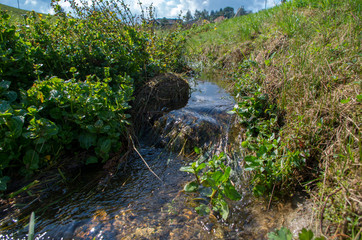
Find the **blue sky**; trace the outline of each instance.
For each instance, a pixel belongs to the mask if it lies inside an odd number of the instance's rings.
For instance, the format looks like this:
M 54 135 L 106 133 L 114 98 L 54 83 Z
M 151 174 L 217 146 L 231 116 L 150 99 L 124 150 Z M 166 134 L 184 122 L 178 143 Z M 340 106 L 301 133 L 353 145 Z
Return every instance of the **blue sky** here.
M 213 10 L 217 10 L 228 6 L 233 7 L 236 11 L 240 6 L 244 6 L 246 10 L 251 10 L 254 12 L 264 8 L 265 4 L 265 0 L 141 0 L 144 6 L 148 6 L 152 3 L 156 10 L 156 14 L 158 18 L 164 17 L 168 17 L 173 18 L 178 16 L 181 10 L 183 12 L 183 16 L 189 9 L 193 14 L 196 9 L 201 10 L 205 9 L 209 11 Z M 51 0 L 19 0 L 20 8 L 28 10 L 34 10 L 38 12 L 45 13 L 53 13 L 50 4 Z M 138 0 L 125 0 L 133 12 L 137 12 L 139 8 L 137 4 Z M 0 3 L 15 7 L 18 7 L 18 0 L 0 0 Z M 280 0 L 267 0 L 267 7 L 271 7 L 280 2 Z M 70 5 L 65 2 L 60 3 L 65 10 Z

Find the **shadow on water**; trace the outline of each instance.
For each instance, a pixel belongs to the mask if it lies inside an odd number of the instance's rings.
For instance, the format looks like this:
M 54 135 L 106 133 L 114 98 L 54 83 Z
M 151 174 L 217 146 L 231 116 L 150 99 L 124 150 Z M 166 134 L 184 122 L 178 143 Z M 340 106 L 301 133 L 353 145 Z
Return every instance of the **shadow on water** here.
M 186 173 L 179 171 L 180 167 L 185 165 L 189 160 L 169 151 L 164 148 L 157 147 L 144 139 L 138 150 L 154 172 L 161 178 L 162 182 L 153 175 L 137 154 L 131 157 L 128 161 L 109 182 L 105 188 L 93 188 L 89 191 L 82 191 L 81 187 L 74 186 L 63 193 L 63 200 L 52 206 L 42 215 L 37 218 L 36 229 L 37 239 L 165 239 L 262 239 L 263 235 L 275 225 L 272 220 L 269 221 L 263 205 L 248 208 L 253 201 L 249 194 L 247 188 L 242 187 L 242 178 L 236 179 L 243 194 L 243 199 L 231 206 L 231 215 L 228 221 L 224 222 L 212 215 L 208 216 L 198 216 L 193 209 L 196 203 L 193 199 L 198 196 L 187 194 L 182 191 L 184 184 L 193 178 Z M 202 144 L 207 142 L 207 146 L 211 146 L 210 139 L 218 143 L 215 147 L 222 151 L 227 151 L 236 172 L 233 177 L 243 175 L 238 162 L 240 158 L 236 155 L 231 156 L 232 150 L 228 145 L 229 135 L 233 128 L 233 118 L 226 113 L 231 110 L 235 103 L 233 98 L 215 83 L 200 81 L 192 81 L 191 85 L 193 90 L 187 106 L 181 109 L 172 111 L 162 118 L 165 124 L 157 126 L 165 142 L 175 139 L 167 139 L 167 135 L 172 131 L 180 132 L 186 129 L 194 129 L 187 133 L 193 137 L 206 135 L 205 139 L 200 137 L 193 142 L 189 139 L 192 144 Z M 14 229 L 7 235 L 0 235 L 0 239 L 10 239 L 25 238 L 27 229 L 23 228 L 14 233 Z M 78 185 L 83 186 L 97 175 L 97 170 L 84 176 Z M 179 148 L 182 144 L 180 139 Z

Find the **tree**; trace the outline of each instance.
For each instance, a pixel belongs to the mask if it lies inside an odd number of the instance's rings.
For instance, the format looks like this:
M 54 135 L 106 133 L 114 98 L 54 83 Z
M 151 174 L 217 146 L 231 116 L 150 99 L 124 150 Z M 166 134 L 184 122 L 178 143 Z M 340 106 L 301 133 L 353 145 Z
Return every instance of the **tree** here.
M 190 10 L 188 10 L 185 16 L 186 23 L 187 22 L 193 20 L 193 17 Z
M 194 18 L 196 20 L 197 20 L 201 19 L 202 15 L 200 11 L 196 10 L 195 9 Z
M 201 19 L 209 19 L 209 13 L 205 8 L 201 13 Z
M 230 7 L 225 7 L 223 11 L 224 13 L 224 17 L 228 18 L 232 18 L 233 17 L 235 13 L 234 12 L 234 8 Z

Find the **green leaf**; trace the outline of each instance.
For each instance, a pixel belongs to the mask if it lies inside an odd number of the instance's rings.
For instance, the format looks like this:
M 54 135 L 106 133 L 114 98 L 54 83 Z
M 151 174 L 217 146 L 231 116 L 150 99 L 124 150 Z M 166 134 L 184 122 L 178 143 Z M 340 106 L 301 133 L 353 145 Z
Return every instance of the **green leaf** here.
M 249 144 L 249 142 L 247 141 L 243 141 L 241 144 L 241 145 L 243 148 L 247 148 Z
M 357 96 L 357 102 L 358 102 L 362 103 L 362 94 L 358 95 Z
M 206 163 L 201 163 L 195 170 L 196 174 L 197 173 L 201 170 L 206 167 Z
M 212 196 L 213 190 L 210 188 L 208 187 L 204 187 L 200 189 L 199 192 L 201 196 L 210 197 Z
M 3 176 L 5 177 L 1 177 L 0 180 L 0 191 L 5 191 L 7 188 L 7 184 L 10 180 L 11 179 L 7 176 Z
M 100 147 L 100 151 L 103 153 L 109 153 L 109 152 L 111 148 L 111 141 L 110 139 L 102 138 L 98 141 L 98 146 Z
M 0 90 L 5 90 L 9 89 L 11 82 L 10 81 L 6 81 L 2 80 L 0 83 Z
M 226 220 L 228 218 L 229 214 L 229 209 L 228 205 L 224 200 L 220 199 L 219 201 L 218 199 L 218 202 L 220 205 L 218 209 L 223 219 Z
M 228 167 L 225 169 L 225 171 L 221 179 L 222 182 L 225 182 L 229 180 L 231 169 L 232 168 Z
M 87 149 L 88 150 L 91 146 L 95 146 L 97 142 L 97 136 L 98 135 L 87 132 L 84 132 L 80 134 L 78 138 L 81 148 Z
M 23 161 L 27 168 L 31 170 L 35 170 L 39 168 L 39 156 L 37 152 L 33 150 L 28 150 L 23 158 Z
M 199 215 L 204 216 L 210 214 L 210 210 L 211 211 L 209 207 L 207 205 L 203 204 L 202 204 L 194 209 L 196 210 L 196 211 Z
M 298 236 L 299 236 L 299 240 L 312 240 L 314 235 L 312 231 L 310 230 L 306 230 L 304 227 L 301 232 Z
M 198 147 L 194 147 L 194 150 L 196 154 L 200 154 L 201 152 L 201 151 Z
M 38 113 L 38 109 L 34 106 L 31 106 L 27 108 L 27 112 L 28 111 L 30 115 L 36 115 L 34 114 Z
M 86 165 L 91 164 L 99 163 L 98 162 L 98 158 L 94 156 L 89 157 L 86 161 Z
M 11 104 L 9 104 L 5 101 L 3 101 L 0 105 L 0 113 L 4 113 L 3 114 L 12 109 L 10 105 Z
M 348 99 L 342 99 L 340 102 L 343 104 L 349 103 L 350 102 L 350 98 L 346 98 Z
M 236 190 L 234 186 L 230 183 L 226 183 L 224 186 L 224 192 L 222 192 L 226 195 L 225 196 L 232 200 L 237 201 L 241 200 L 241 196 L 242 197 Z
M 217 171 L 211 174 L 213 175 L 209 176 L 212 177 L 207 179 L 210 184 L 213 188 L 216 188 L 219 184 L 221 181 L 222 176 L 223 178 L 223 174 L 221 171 Z
M 272 232 L 268 234 L 268 239 L 271 240 L 292 240 L 293 236 L 289 229 L 283 227 L 279 230 L 274 231 L 276 232 Z
M 195 173 L 194 169 L 190 166 L 185 166 L 187 167 L 182 167 L 181 166 L 180 171 L 193 173 L 194 174 Z
M 197 190 L 199 186 L 199 184 L 197 182 L 193 181 L 194 182 L 187 183 L 184 188 L 185 191 L 188 192 L 193 192 Z
M 24 118 L 22 117 L 17 116 L 13 116 L 7 121 L 7 125 L 11 133 L 9 136 L 15 138 L 19 138 L 17 137 L 21 136 L 23 126 L 24 122 Z
M 12 103 L 13 102 L 17 99 L 17 93 L 13 91 L 10 91 L 4 94 L 4 96 L 6 96 L 8 100 L 8 102 Z

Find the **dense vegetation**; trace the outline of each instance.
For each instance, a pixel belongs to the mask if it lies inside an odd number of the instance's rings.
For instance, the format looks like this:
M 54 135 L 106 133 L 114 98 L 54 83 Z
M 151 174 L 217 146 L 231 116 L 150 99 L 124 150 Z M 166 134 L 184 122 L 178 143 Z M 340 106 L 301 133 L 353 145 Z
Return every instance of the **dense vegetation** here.
M 73 7 L 73 15 L 65 14 L 54 0 L 54 8 L 57 12 L 57 17 L 47 16 L 33 12 L 29 13 L 20 20 L 11 18 L 10 14 L 4 10 L 0 14 L 0 137 L 0 192 L 5 191 L 9 181 L 31 175 L 40 170 L 48 167 L 59 166 L 68 152 L 76 153 L 71 159 L 80 165 L 107 161 L 112 154 L 120 154 L 127 151 L 130 102 L 134 91 L 150 77 L 165 71 L 177 71 L 184 65 L 181 57 L 183 36 L 173 33 L 157 36 L 147 22 L 146 16 L 137 20 L 121 1 L 101 3 L 95 0 L 92 5 L 79 5 L 74 1 L 70 1 Z
M 42 169 L 60 164 L 68 152 L 75 153 L 72 160 L 84 164 L 107 161 L 113 154 L 122 154 L 127 148 L 130 122 L 129 109 L 133 94 L 148 78 L 165 71 L 182 71 L 185 63 L 184 59 L 185 33 L 189 34 L 187 56 L 195 69 L 202 70 L 206 68 L 223 73 L 232 80 L 238 103 L 234 110 L 245 130 L 243 143 L 245 170 L 250 172 L 250 181 L 255 195 L 277 200 L 291 196 L 299 189 L 306 189 L 315 203 L 316 219 L 320 222 L 313 231 L 329 236 L 357 239 L 360 235 L 362 209 L 361 164 L 362 154 L 361 131 L 362 114 L 361 49 L 361 3 L 357 0 L 293 0 L 271 9 L 214 24 L 208 24 L 192 28 L 189 32 L 175 31 L 156 34 L 146 17 L 136 19 L 121 1 L 93 1 L 93 5 L 81 6 L 72 1 L 74 16 L 66 15 L 56 4 L 57 17 L 44 16 L 33 12 L 24 18 L 11 19 L 8 13 L 0 12 L 0 139 L 0 191 L 5 191 L 9 181 L 36 173 Z M 213 206 L 226 218 L 228 211 L 224 198 L 239 199 L 229 181 L 229 168 L 222 163 L 220 155 L 205 161 L 196 162 L 183 170 L 193 172 L 197 180 L 187 186 L 187 190 L 199 191 L 207 188 Z M 285 228 L 277 233 L 291 237 Z M 199 212 L 210 212 L 210 208 L 202 206 Z
M 218 24 L 209 24 L 193 29 L 188 44 L 189 54 L 196 68 L 222 72 L 234 82 L 234 90 L 239 103 L 234 110 L 246 130 L 241 144 L 244 150 L 245 169 L 249 172 L 254 194 L 276 200 L 293 195 L 297 189 L 306 189 L 315 203 L 316 220 L 318 224 L 313 230 L 326 236 L 345 237 L 356 239 L 360 236 L 362 207 L 361 166 L 362 153 L 361 134 L 362 110 L 361 53 L 361 2 L 355 0 L 337 1 L 294 0 L 261 12 L 227 20 Z

